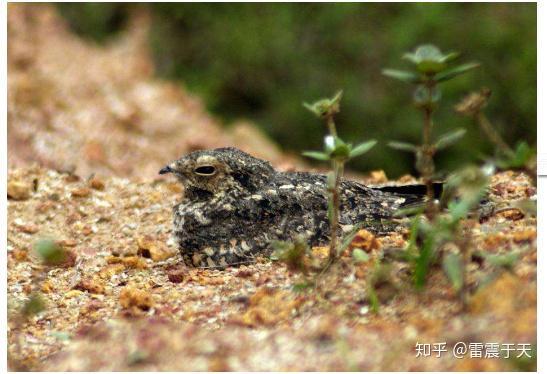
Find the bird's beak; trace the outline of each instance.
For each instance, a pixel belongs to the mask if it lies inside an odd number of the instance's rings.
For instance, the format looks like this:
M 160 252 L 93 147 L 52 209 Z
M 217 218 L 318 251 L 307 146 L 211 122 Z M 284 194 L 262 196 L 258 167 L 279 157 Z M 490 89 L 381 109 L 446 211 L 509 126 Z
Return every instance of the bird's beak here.
M 161 174 L 165 174 L 173 172 L 173 169 L 168 165 L 166 166 L 159 171 L 160 176 Z

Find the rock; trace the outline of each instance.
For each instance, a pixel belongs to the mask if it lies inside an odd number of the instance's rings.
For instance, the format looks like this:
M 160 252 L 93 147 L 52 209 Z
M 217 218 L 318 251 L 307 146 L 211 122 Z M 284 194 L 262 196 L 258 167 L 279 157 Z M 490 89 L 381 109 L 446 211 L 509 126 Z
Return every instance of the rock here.
M 17 219 L 14 223 L 18 230 L 25 233 L 29 234 L 33 234 L 39 231 L 39 229 L 36 225 L 29 223 L 19 222 L 15 222 L 17 221 Z
M 62 246 L 63 247 L 74 247 L 77 245 L 77 241 L 73 239 L 64 239 L 59 241 L 58 240 L 58 244 Z
M 145 260 L 136 256 L 128 256 L 130 257 L 125 257 L 121 258 L 121 263 L 125 265 L 125 266 L 129 268 L 140 269 L 144 269 L 148 268 L 148 266 Z
M 93 176 L 88 182 L 90 187 L 97 190 L 104 190 L 105 186 L 105 182 L 101 179 L 96 176 Z
M 115 263 L 117 264 L 110 264 L 104 267 L 98 272 L 98 276 L 102 279 L 108 280 L 109 279 L 113 276 L 122 272 L 126 269 L 125 265 L 120 263 Z
M 537 235 L 537 231 L 534 229 L 526 229 L 528 230 L 518 231 L 514 232 L 513 237 L 513 241 L 517 243 L 530 242 L 536 239 Z
M 515 221 L 518 220 L 523 219 L 525 216 L 523 212 L 520 209 L 516 208 L 513 208 L 509 209 L 505 209 L 501 211 L 496 213 L 496 215 L 500 216 L 506 219 Z
M 162 261 L 175 255 L 176 252 L 170 249 L 163 243 L 153 239 L 151 236 L 145 235 L 147 236 L 142 236 L 137 239 L 138 251 L 138 255 L 146 258 L 150 258 L 154 261 Z
M 238 270 L 236 273 L 236 276 L 239 277 L 245 278 L 253 276 L 255 273 L 253 270 L 248 268 L 244 265 L 242 265 Z
M 7 187 L 7 196 L 14 200 L 26 200 L 30 198 L 32 191 L 32 184 L 28 183 L 18 180 L 9 180 Z
M 373 183 L 378 183 L 376 184 L 384 183 L 388 182 L 388 179 L 384 171 L 385 170 L 376 170 L 370 172 L 370 182 Z
M 144 290 L 140 290 L 131 286 L 127 286 L 121 290 L 120 295 L 120 304 L 123 308 L 130 309 L 138 308 L 139 309 L 145 311 L 149 310 L 154 305 L 153 300 L 150 294 Z
M 71 298 L 79 296 L 84 293 L 80 290 L 71 290 L 67 292 L 66 291 L 65 296 L 67 298 Z
M 302 300 L 294 297 L 292 293 L 286 291 L 263 287 L 249 298 L 249 308 L 240 316 L 233 317 L 233 323 L 251 327 L 261 326 L 272 326 L 291 317 L 301 304 Z
M 181 283 L 184 279 L 187 272 L 184 268 L 179 268 L 177 269 L 173 269 L 168 271 L 167 274 L 169 281 L 173 282 L 174 283 Z
M 80 187 L 73 189 L 71 192 L 71 196 L 76 197 L 87 197 L 89 196 L 91 192 L 89 188 L 85 187 Z
M 41 291 L 44 293 L 51 293 L 53 289 L 52 283 L 48 280 L 47 280 L 45 281 L 44 281 L 41 287 Z
M 26 249 L 15 249 L 11 252 L 14 259 L 20 262 L 29 260 L 28 259 L 28 250 Z
M 68 250 L 64 248 L 63 247 L 64 255 L 64 261 L 59 265 L 64 268 L 74 267 L 77 261 L 78 256 L 77 256 L 76 252 L 72 250 Z
M 362 228 L 357 234 L 350 245 L 350 249 L 359 248 L 367 252 L 371 252 L 373 250 L 380 249 L 380 243 L 374 235 L 370 232 Z
M 85 279 L 81 281 L 74 287 L 74 289 L 82 291 L 86 291 L 93 294 L 103 294 L 105 293 L 105 289 L 103 285 L 96 279 Z

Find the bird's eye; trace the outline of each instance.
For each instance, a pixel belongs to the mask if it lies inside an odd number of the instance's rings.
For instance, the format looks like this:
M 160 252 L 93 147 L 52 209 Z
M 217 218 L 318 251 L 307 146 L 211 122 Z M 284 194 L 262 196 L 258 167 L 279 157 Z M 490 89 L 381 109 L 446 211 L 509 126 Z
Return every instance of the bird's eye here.
M 214 175 L 216 172 L 216 170 L 214 166 L 207 165 L 205 166 L 200 166 L 194 169 L 194 173 L 198 175 L 209 176 Z

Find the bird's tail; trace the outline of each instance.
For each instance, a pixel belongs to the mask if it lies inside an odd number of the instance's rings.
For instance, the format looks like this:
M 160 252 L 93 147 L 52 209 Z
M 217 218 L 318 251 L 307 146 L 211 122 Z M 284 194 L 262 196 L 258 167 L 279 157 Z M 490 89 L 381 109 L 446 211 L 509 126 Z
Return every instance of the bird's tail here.
M 408 185 L 395 185 L 376 187 L 372 188 L 385 192 L 389 192 L 401 195 L 414 195 L 424 197 L 427 195 L 427 186 L 424 184 L 412 184 Z M 443 190 L 444 182 L 433 182 L 434 195 L 435 199 L 439 199 L 441 197 Z
M 377 187 L 373 187 L 374 189 L 393 194 L 398 195 L 405 198 L 405 202 L 399 208 L 417 208 L 423 205 L 427 200 L 427 186 L 424 184 L 411 184 L 409 185 L 394 185 Z M 439 200 L 442 194 L 444 183 L 442 182 L 434 182 L 433 185 L 434 198 Z

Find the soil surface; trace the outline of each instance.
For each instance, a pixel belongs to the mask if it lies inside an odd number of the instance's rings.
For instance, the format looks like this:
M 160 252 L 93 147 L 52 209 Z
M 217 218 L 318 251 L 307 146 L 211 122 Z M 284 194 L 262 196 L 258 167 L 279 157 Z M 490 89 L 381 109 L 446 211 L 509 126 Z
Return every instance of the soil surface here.
M 476 258 L 467 265 L 467 283 L 472 292 L 466 313 L 439 265 L 433 266 L 424 292 L 414 291 L 408 263 L 385 259 L 380 270 L 377 263 L 389 253 L 401 253 L 409 240 L 405 232 L 377 238 L 362 230 L 342 258 L 325 272 L 313 271 L 313 264 L 325 260 L 328 248 L 314 248 L 307 259 L 311 269 L 307 276 L 267 257 L 255 264 L 222 271 L 190 268 L 183 264 L 171 234 L 171 208 L 184 197 L 182 187 L 169 178 L 157 177 L 157 171 L 167 162 L 191 150 L 233 145 L 270 161 L 280 169 L 302 168 L 304 164 L 295 157 L 285 155 L 250 124 L 240 124 L 228 129 L 207 114 L 199 100 L 173 84 L 156 80 L 145 45 L 147 15 L 135 14 L 127 32 L 105 47 L 95 46 L 72 35 L 50 5 L 9 4 L 8 11 L 8 242 L 8 351 L 10 368 L 53 371 L 202 370 L 398 371 L 495 370 L 535 370 L 535 362 L 518 357 L 518 348 L 507 358 L 475 358 L 468 351 L 461 360 L 454 357 L 451 350 L 458 342 L 536 345 L 537 274 L 536 217 L 513 206 L 536 195 L 536 189 L 525 174 L 509 171 L 492 176 L 489 198 L 497 202 L 497 212 L 481 221 L 468 219 L 474 251 L 517 256 L 513 266 L 506 269 Z M 45 237 L 54 241 L 70 255 L 62 265 L 43 266 L 32 248 Z M 25 321 L 20 317 L 20 309 L 34 292 L 42 292 L 47 309 Z M 447 353 L 417 357 L 416 344 L 446 343 Z M 376 311 L 367 293 L 373 274 L 380 305 Z M 350 252 L 357 247 L 369 254 L 366 261 L 356 262 Z M 375 171 L 365 182 L 387 182 L 383 173 Z
M 10 170 L 7 186 L 20 185 L 18 200 L 8 199 L 8 302 L 13 317 L 32 292 L 42 290 L 48 309 L 21 325 L 16 325 L 12 318 L 9 331 L 10 353 L 17 357 L 15 339 L 20 339 L 25 366 L 37 370 L 252 370 L 505 370 L 516 368 L 514 360 L 492 359 L 416 358 L 415 343 L 462 342 L 536 343 L 536 220 L 514 209 L 501 211 L 482 223 L 472 222 L 473 248 L 493 253 L 517 252 L 520 257 L 511 271 L 502 270 L 484 262 L 471 262 L 468 267 L 468 283 L 473 290 L 468 313 L 462 313 L 457 295 L 453 292 L 440 267 L 434 267 L 425 291 L 420 293 L 413 291 L 407 263 L 390 262 L 388 281 L 377 290 L 382 303 L 377 314 L 372 310 L 366 291 L 375 261 L 388 248 L 402 250 L 407 242 L 401 234 L 376 239 L 362 231 L 353 244 L 369 253 L 370 261 L 356 263 L 348 253 L 325 273 L 308 277 L 288 270 L 286 265 L 266 259 L 256 264 L 222 271 L 184 267 L 171 237 L 171 207 L 183 196 L 179 184 L 164 180 L 139 183 L 115 177 L 88 180 L 38 167 Z M 508 172 L 494 176 L 492 191 L 508 201 L 524 198 L 535 191 L 524 175 Z M 67 265 L 45 268 L 37 258 L 31 248 L 40 238 L 51 238 L 73 255 Z M 328 248 L 314 248 L 310 260 L 325 259 Z

